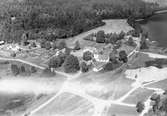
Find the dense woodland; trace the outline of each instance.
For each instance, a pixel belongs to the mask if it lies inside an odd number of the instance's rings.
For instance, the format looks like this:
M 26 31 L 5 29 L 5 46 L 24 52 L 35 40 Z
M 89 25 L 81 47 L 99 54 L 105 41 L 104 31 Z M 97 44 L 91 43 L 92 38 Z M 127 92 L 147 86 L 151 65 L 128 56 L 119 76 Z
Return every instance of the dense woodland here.
M 22 0 L 16 1 L 18 0 L 13 0 L 13 2 L 9 2 L 8 0 L 3 0 L 0 4 L 0 9 L 1 37 L 2 39 L 8 42 L 16 42 L 20 41 L 21 35 L 24 33 L 28 33 L 28 39 L 46 39 L 50 41 L 54 41 L 58 38 L 65 38 L 76 35 L 82 32 L 98 26 L 103 25 L 102 19 L 111 18 L 127 18 L 131 16 L 137 18 L 141 17 L 145 17 L 152 14 L 153 12 L 159 5 L 151 3 L 146 3 L 141 0 Z

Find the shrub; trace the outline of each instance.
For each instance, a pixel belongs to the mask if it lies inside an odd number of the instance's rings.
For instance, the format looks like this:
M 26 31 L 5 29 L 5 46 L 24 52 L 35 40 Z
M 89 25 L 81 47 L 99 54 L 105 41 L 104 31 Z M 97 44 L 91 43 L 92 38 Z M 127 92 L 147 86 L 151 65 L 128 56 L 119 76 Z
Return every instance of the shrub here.
M 96 35 L 96 42 L 99 43 L 105 43 L 105 35 L 104 31 L 98 31 Z
M 63 66 L 66 73 L 74 73 L 78 71 L 79 70 L 80 70 L 79 62 L 78 58 L 72 55 L 69 55 L 66 59 Z
M 85 52 L 84 52 L 83 56 L 83 60 L 88 61 L 92 60 L 93 56 L 92 52 L 88 51 L 87 51 Z

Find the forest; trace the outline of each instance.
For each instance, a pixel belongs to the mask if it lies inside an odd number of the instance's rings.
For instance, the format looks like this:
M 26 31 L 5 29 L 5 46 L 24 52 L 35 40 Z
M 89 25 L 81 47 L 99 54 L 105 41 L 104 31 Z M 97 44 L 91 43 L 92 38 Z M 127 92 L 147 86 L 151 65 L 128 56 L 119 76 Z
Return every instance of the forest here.
M 122 18 L 126 18 L 130 17 L 141 18 L 151 15 L 158 6 L 157 4 L 153 3 L 147 3 L 141 0 L 13 0 L 12 2 L 8 0 L 3 0 L 0 4 L 0 33 L 1 39 L 7 42 L 19 42 L 21 37 L 23 33 L 27 33 L 29 39 L 46 39 L 50 41 L 55 41 L 58 37 L 59 39 L 71 37 L 83 32 L 99 26 L 104 25 L 101 19 Z

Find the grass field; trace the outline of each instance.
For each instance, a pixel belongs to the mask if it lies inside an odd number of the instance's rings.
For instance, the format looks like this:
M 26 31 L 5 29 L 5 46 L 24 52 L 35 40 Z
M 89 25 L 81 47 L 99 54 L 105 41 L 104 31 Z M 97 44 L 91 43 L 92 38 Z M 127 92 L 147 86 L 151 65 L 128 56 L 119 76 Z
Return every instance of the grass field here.
M 0 114 L 1 116 L 1 113 L 4 114 L 10 113 L 7 111 L 14 112 L 18 112 L 26 110 L 28 104 L 29 104 L 33 101 L 34 97 L 33 95 L 29 94 L 12 94 L 0 92 L 0 112 L 1 110 Z
M 50 104 L 48 105 L 50 106 L 45 107 L 39 111 L 34 114 L 33 116 L 56 116 L 54 115 L 58 116 L 62 115 L 67 116 L 92 116 L 94 108 L 94 106 L 89 102 L 87 100 L 75 95 L 67 93 L 64 93 L 60 95 Z
M 106 114 L 108 114 L 105 116 L 115 116 L 113 115 L 120 116 L 136 116 L 140 115 L 136 112 L 136 108 L 134 107 L 121 106 L 117 105 L 112 105 L 108 110 Z
M 124 77 L 124 75 L 120 74 L 112 74 L 111 72 L 107 72 L 105 73 L 94 73 L 81 76 L 79 80 L 77 81 L 81 82 L 81 86 L 86 89 L 85 90 L 88 94 L 98 98 L 105 99 L 112 99 L 112 100 L 120 98 L 120 97 L 126 93 L 131 89 L 131 85 L 133 82 L 133 81 Z
M 146 86 L 148 87 L 155 88 L 159 88 L 165 90 L 167 90 L 167 79 L 163 80 L 159 82 Z
M 126 103 L 137 104 L 137 102 L 141 101 L 142 102 L 148 99 L 149 96 L 153 94 L 154 91 L 149 90 L 140 88 L 138 89 L 134 92 L 126 99 L 123 101 Z

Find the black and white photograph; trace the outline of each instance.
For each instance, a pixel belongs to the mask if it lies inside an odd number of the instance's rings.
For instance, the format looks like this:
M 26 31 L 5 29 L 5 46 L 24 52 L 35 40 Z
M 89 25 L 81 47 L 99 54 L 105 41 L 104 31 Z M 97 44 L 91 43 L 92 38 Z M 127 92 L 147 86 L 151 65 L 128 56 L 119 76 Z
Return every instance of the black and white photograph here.
M 0 116 L 167 116 L 167 0 L 0 0 Z

